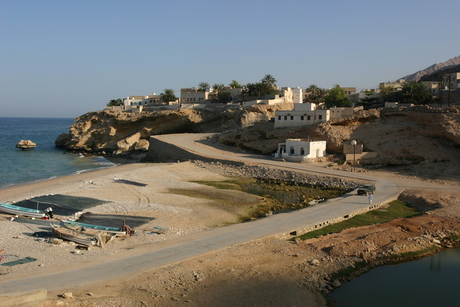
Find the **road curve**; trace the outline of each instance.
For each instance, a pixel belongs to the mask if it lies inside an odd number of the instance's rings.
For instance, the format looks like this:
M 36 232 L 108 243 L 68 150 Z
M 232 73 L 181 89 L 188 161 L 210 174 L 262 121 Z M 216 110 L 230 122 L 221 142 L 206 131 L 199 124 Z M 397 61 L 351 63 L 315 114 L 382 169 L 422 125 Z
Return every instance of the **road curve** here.
M 91 263 L 84 267 L 51 273 L 38 273 L 33 276 L 26 276 L 19 274 L 9 274 L 0 276 L 0 294 L 29 291 L 41 288 L 51 291 L 69 288 L 106 280 L 114 278 L 123 278 L 159 267 L 168 265 L 220 249 L 270 236 L 290 233 L 296 230 L 323 223 L 328 220 L 345 216 L 351 213 L 368 207 L 367 198 L 350 193 L 338 198 L 334 199 L 300 210 L 288 213 L 278 214 L 262 219 L 250 222 L 212 229 L 197 233 L 186 235 L 167 242 L 160 242 L 136 248 L 130 251 L 123 251 L 108 257 L 101 263 Z M 327 169 L 306 164 L 281 162 L 272 160 L 268 157 L 230 151 L 207 145 L 199 141 L 210 134 L 179 134 L 155 136 L 160 140 L 170 143 L 196 154 L 213 158 L 230 160 L 263 165 L 278 168 L 338 177 L 343 177 L 375 182 L 377 189 L 374 199 L 374 204 L 385 203 L 389 200 L 395 199 L 407 184 L 407 180 L 399 182 L 394 178 L 364 173 L 353 173 Z

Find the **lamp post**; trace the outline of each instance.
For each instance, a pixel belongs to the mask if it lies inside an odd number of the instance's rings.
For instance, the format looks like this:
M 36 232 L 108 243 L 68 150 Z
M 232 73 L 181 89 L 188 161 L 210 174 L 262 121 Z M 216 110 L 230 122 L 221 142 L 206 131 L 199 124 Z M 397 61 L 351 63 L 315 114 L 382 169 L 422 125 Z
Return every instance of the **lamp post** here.
M 353 171 L 355 171 L 356 159 L 356 148 L 357 142 L 356 140 L 352 140 L 351 143 L 351 144 L 353 147 Z

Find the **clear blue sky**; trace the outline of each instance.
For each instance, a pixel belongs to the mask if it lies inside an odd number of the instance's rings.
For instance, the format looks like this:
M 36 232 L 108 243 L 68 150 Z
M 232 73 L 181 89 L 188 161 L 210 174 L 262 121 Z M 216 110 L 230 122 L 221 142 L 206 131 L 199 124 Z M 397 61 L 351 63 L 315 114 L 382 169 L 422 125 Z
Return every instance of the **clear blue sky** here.
M 91 111 L 102 110 L 109 100 L 134 95 L 158 94 L 171 87 L 179 97 L 180 88 L 197 86 L 201 82 L 229 84 L 233 79 L 242 84 L 257 82 L 267 74 L 274 75 L 279 86 L 301 87 L 305 88 L 312 84 L 328 89 L 336 84 L 359 88 L 376 88 L 379 82 L 390 81 L 460 55 L 460 41 L 458 37 L 460 0 L 446 0 L 439 2 L 416 0 L 381 1 L 363 0 L 336 1 L 244 0 L 223 1 L 215 0 L 151 1 L 137 0 L 0 0 L 0 117 L 76 117 Z

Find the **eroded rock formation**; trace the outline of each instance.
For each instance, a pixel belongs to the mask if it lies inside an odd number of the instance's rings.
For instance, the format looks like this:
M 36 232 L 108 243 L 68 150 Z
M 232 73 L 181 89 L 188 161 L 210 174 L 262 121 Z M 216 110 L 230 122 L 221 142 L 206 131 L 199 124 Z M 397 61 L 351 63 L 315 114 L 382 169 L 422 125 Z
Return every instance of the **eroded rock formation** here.
M 220 132 L 241 127 L 250 126 L 257 121 L 268 120 L 274 116 L 274 112 L 279 109 L 293 109 L 292 104 L 282 104 L 274 106 L 255 106 L 245 110 L 236 105 L 217 105 L 208 105 L 195 109 L 180 108 L 176 110 L 159 110 L 152 112 L 143 112 L 139 114 L 117 111 L 110 111 L 90 112 L 77 118 L 75 123 L 70 128 L 69 133 L 62 134 L 55 140 L 56 146 L 66 148 L 70 150 L 88 152 L 93 154 L 110 155 L 134 155 L 148 151 L 149 137 L 152 135 L 174 133 L 185 133 Z

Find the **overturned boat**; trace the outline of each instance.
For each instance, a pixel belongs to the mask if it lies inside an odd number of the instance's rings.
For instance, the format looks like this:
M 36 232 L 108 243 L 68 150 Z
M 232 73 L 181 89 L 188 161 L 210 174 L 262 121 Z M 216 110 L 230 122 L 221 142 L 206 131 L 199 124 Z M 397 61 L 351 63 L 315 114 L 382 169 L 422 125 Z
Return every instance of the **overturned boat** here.
M 52 231 L 52 233 L 53 237 L 63 239 L 65 240 L 74 242 L 81 245 L 88 246 L 92 246 L 97 244 L 97 241 L 95 236 L 84 234 L 79 231 L 71 229 L 66 227 L 61 224 L 52 223 L 50 224 Z
M 14 215 L 18 215 L 36 218 L 43 218 L 45 217 L 45 213 L 43 210 L 31 209 L 3 203 L 0 203 L 0 212 L 6 213 Z

